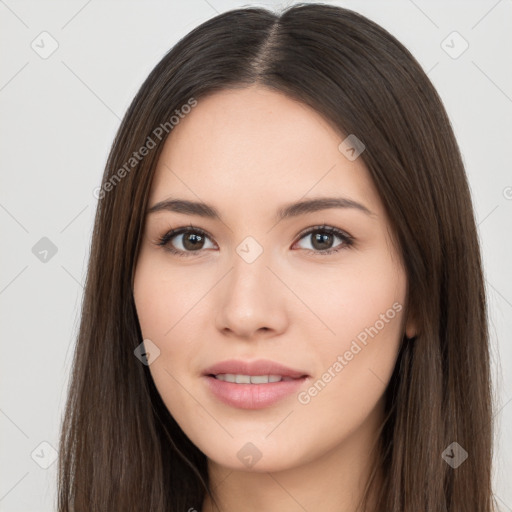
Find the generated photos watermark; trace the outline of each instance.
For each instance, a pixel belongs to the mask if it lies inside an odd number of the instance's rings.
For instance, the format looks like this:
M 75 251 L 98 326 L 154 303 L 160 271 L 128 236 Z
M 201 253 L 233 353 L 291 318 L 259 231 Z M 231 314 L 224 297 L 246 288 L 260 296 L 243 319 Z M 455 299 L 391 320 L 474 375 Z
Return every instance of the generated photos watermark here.
M 174 113 L 167 122 L 161 124 L 155 128 L 142 146 L 130 156 L 123 166 L 118 169 L 101 187 L 98 187 L 93 190 L 93 196 L 97 199 L 103 199 L 108 192 L 112 191 L 119 182 L 149 154 L 151 150 L 157 146 L 157 142 L 155 139 L 161 140 L 170 133 L 170 132 L 186 115 L 190 113 L 193 107 L 197 106 L 198 103 L 196 99 L 192 97 L 183 105 L 179 109 L 175 109 Z
M 395 302 L 385 313 L 381 313 L 378 320 L 371 326 L 366 328 L 359 333 L 352 341 L 349 349 L 345 351 L 342 355 L 338 355 L 335 361 L 322 375 L 315 383 L 306 390 L 299 393 L 297 397 L 299 403 L 306 405 L 326 387 L 349 363 L 358 354 L 367 346 L 370 337 L 372 340 L 403 308 L 402 304 Z

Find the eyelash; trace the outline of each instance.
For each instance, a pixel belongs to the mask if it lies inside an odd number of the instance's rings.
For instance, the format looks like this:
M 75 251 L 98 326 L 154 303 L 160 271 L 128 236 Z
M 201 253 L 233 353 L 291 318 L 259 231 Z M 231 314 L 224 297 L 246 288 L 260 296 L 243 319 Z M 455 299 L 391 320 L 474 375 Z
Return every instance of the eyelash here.
M 349 235 L 345 232 L 335 227 L 324 225 L 318 225 L 307 229 L 299 235 L 299 240 L 312 233 L 323 232 L 338 236 L 343 241 L 335 248 L 322 250 L 302 249 L 309 254 L 321 256 L 327 256 L 336 253 L 353 245 L 354 241 L 353 237 Z M 172 229 L 157 239 L 156 245 L 162 247 L 173 254 L 182 257 L 188 257 L 201 252 L 201 249 L 197 251 L 183 251 L 167 245 L 174 237 L 181 234 L 195 233 L 211 239 L 208 233 L 201 229 L 191 226 Z

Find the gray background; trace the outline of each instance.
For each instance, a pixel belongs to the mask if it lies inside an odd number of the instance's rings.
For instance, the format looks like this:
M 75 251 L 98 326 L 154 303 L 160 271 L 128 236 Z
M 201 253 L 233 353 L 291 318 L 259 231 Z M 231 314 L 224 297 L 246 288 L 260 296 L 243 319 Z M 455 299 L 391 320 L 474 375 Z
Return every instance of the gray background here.
M 147 74 L 175 42 L 200 23 L 221 12 L 247 4 L 282 8 L 292 2 L 245 3 L 226 0 L 195 0 L 186 2 L 68 1 L 64 2 L 0 0 L 0 84 L 2 185 L 0 191 L 0 221 L 2 229 L 0 300 L 2 357 L 0 376 L 0 511 L 54 511 L 56 467 L 52 454 L 58 447 L 58 435 L 78 323 L 94 213 L 97 202 L 92 192 L 99 184 L 107 154 L 123 113 Z M 473 194 L 484 259 L 490 312 L 493 366 L 496 391 L 496 423 L 495 488 L 502 511 L 512 511 L 512 488 L 507 484 L 512 473 L 512 371 L 512 346 L 509 335 L 512 325 L 511 245 L 512 179 L 510 156 L 512 128 L 511 1 L 365 1 L 326 2 L 354 9 L 385 27 L 410 49 L 427 72 L 444 101 L 462 151 Z M 48 56 L 53 44 L 59 47 Z

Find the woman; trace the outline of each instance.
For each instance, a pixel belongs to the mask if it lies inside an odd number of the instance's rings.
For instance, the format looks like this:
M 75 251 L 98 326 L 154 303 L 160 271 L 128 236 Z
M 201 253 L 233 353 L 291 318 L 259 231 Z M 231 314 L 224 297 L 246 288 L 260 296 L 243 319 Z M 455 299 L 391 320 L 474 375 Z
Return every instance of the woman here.
M 150 74 L 133 101 L 115 138 L 100 189 L 82 316 L 60 449 L 59 510 L 198 510 L 337 510 L 345 512 L 491 511 L 491 407 L 486 307 L 479 249 L 470 195 L 459 150 L 441 100 L 418 63 L 395 38 L 367 18 L 340 7 L 302 4 L 276 14 L 255 7 L 226 12 L 200 25 L 175 45 Z

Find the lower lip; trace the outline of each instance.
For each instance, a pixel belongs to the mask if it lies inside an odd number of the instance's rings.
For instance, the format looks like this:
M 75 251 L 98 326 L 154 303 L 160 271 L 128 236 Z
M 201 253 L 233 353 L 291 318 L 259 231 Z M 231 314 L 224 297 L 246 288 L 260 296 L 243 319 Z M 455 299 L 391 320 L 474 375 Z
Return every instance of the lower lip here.
M 237 384 L 219 380 L 211 376 L 205 376 L 206 382 L 211 392 L 222 402 L 230 406 L 245 409 L 259 409 L 270 406 L 292 393 L 296 393 L 306 380 L 307 377 L 285 381 L 261 384 Z

